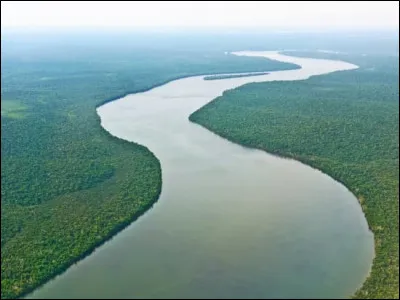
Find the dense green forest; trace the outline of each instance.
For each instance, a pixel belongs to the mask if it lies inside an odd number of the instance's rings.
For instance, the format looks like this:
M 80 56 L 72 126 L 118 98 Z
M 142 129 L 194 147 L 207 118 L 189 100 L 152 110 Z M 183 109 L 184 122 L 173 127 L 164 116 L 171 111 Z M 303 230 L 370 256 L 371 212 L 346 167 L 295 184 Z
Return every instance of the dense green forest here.
M 2 37 L 1 80 L 1 270 L 1 298 L 19 297 L 61 272 L 73 263 L 87 254 L 150 207 L 157 200 L 161 187 L 161 172 L 159 162 L 147 148 L 115 138 L 102 129 L 96 111 L 96 106 L 126 94 L 145 90 L 174 79 L 191 75 L 222 73 L 264 71 L 297 68 L 297 65 L 286 64 L 259 58 L 238 57 L 224 54 L 219 51 L 179 51 L 157 50 L 155 46 L 144 49 L 131 43 L 113 39 L 114 46 L 107 39 L 103 44 L 90 41 L 85 43 L 81 41 L 47 44 L 49 39 L 42 36 L 16 39 Z
M 252 73 L 238 74 L 217 75 L 206 76 L 205 75 L 204 80 L 216 80 L 221 79 L 238 78 L 242 77 L 257 76 L 266 75 L 269 73 L 267 72 L 262 72 L 260 73 L 255 73 L 257 74 Z
M 375 236 L 376 255 L 370 276 L 354 297 L 361 298 L 378 298 L 399 299 L 399 130 L 399 56 L 350 54 L 331 54 L 311 52 L 293 52 L 289 54 L 299 56 L 341 59 L 359 65 L 358 70 L 344 71 L 313 77 L 305 81 L 253 83 L 228 91 L 191 115 L 190 120 L 199 124 L 227 139 L 249 147 L 262 149 L 275 154 L 296 159 L 323 171 L 344 184 L 356 195 L 366 215 L 369 225 Z

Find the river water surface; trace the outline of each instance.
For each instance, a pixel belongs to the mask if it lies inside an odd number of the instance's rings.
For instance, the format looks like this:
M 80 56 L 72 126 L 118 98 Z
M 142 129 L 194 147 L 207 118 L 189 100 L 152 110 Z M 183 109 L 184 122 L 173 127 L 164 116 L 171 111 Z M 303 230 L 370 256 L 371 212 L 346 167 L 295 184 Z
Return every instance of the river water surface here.
M 355 65 L 338 61 L 291 57 L 272 52 L 246 52 L 234 54 L 260 56 L 301 65 L 301 69 L 271 72 L 267 75 L 217 80 L 203 80 L 204 75 L 176 80 L 146 92 L 130 95 L 97 108 L 103 128 L 115 136 L 144 145 L 154 153 L 161 163 L 163 183 L 159 200 L 149 211 L 89 256 L 31 294 L 26 298 L 271 298 L 345 298 L 351 296 L 362 284 L 369 272 L 374 254 L 373 238 L 357 200 L 345 187 L 326 175 L 296 161 L 279 158 L 258 150 L 248 149 L 225 140 L 200 126 L 188 121 L 189 115 L 227 90 L 252 82 L 280 80 L 299 80 L 335 71 L 356 69 Z

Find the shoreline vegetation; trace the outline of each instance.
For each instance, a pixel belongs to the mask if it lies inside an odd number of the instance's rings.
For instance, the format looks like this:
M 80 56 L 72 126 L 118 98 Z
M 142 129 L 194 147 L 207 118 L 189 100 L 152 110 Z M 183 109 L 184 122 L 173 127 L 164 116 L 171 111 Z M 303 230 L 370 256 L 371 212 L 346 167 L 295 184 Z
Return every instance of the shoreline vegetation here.
M 125 229 L 143 215 L 156 204 L 159 198 L 160 192 L 161 194 L 162 182 L 161 167 L 158 160 L 154 155 L 148 148 L 135 143 L 129 142 L 123 139 L 121 139 L 112 135 L 107 132 L 113 139 L 117 139 L 117 142 L 134 144 L 136 146 L 142 147 L 146 151 L 150 153 L 154 161 L 155 159 L 158 163 L 159 178 L 157 182 L 157 189 L 155 194 L 152 199 L 148 199 L 150 200 L 142 206 L 127 219 L 115 225 L 102 239 L 95 242 L 92 246 L 88 248 L 78 256 L 73 257 L 70 261 L 58 267 L 56 271 L 50 276 L 46 278 L 36 286 L 29 287 L 20 294 L 17 298 L 23 298 L 30 294 L 50 281 L 61 275 L 65 272 L 71 267 L 92 254 L 94 252 L 100 247 L 106 243 L 110 241 L 120 232 Z
M 398 58 L 376 57 L 345 56 L 308 52 L 303 54 L 296 52 L 282 53 L 284 54 L 303 57 L 338 59 L 359 65 L 359 69 L 332 73 L 313 77 L 305 81 L 271 82 L 250 83 L 229 91 L 191 114 L 189 120 L 230 141 L 246 147 L 259 149 L 284 158 L 294 159 L 321 171 L 341 183 L 356 196 L 366 217 L 370 230 L 374 233 L 375 247 L 375 257 L 370 273 L 361 287 L 352 297 L 363 299 L 391 298 L 395 299 L 399 297 L 399 256 L 398 214 L 399 206 L 398 192 L 399 172 L 398 124 L 399 119 L 398 96 Z
M 24 116 L 16 118 L 7 112 L 2 117 L 2 142 L 1 168 L 2 176 L 2 202 L 1 211 L 2 223 L 1 258 L 2 262 L 1 299 L 21 298 L 40 287 L 88 255 L 138 218 L 157 201 L 161 190 L 161 169 L 158 159 L 144 146 L 116 138 L 103 129 L 95 108 L 130 94 L 143 92 L 177 79 L 193 76 L 239 72 L 254 72 L 295 69 L 300 66 L 258 58 L 240 58 L 211 52 L 206 56 L 196 53 L 161 55 L 157 53 L 122 53 L 117 59 L 125 55 L 126 62 L 122 65 L 117 61 L 107 61 L 90 53 L 81 53 L 71 61 L 64 57 L 61 49 L 60 56 L 49 57 L 42 53 L 33 53 L 30 62 L 2 55 L 2 102 L 6 101 L 10 109 L 25 107 Z M 19 107 L 13 108 L 8 104 L 15 100 Z M 144 56 L 142 60 L 134 59 L 137 55 Z M 92 59 L 88 64 L 86 55 Z
M 238 78 L 243 77 L 256 76 L 267 75 L 270 73 L 268 72 L 264 72 L 260 73 L 254 73 L 238 74 L 234 74 L 218 75 L 206 76 L 205 75 L 204 80 L 216 80 L 223 79 Z

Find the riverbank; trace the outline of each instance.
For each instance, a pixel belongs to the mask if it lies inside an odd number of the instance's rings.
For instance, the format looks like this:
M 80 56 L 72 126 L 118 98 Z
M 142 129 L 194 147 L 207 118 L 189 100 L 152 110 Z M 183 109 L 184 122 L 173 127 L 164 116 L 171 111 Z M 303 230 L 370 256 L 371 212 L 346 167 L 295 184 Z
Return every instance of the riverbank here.
M 355 70 L 314 77 L 305 82 L 289 82 L 249 84 L 229 92 L 192 114 L 189 119 L 233 142 L 279 155 L 296 159 L 322 171 L 349 188 L 357 197 L 375 236 L 376 255 L 370 275 L 360 290 L 355 293 L 355 298 L 398 298 L 398 126 L 398 74 L 386 66 L 398 66 L 387 57 L 343 56 L 317 54 L 317 58 L 341 59 L 359 64 L 362 68 Z M 312 57 L 311 53 L 301 54 L 289 52 L 295 56 Z
M 245 149 L 227 141 L 186 120 L 191 113 L 228 90 L 252 81 L 295 80 L 356 66 L 339 62 L 301 60 L 308 68 L 291 71 L 278 71 L 262 76 L 206 81 L 200 76 L 174 81 L 141 94 L 130 95 L 97 108 L 102 126 L 114 136 L 147 146 L 161 162 L 163 187 L 158 204 L 151 210 L 86 259 L 71 268 L 61 276 L 33 293 L 32 298 L 82 297 L 91 298 L 96 296 L 129 298 L 136 297 L 167 298 L 178 297 L 226 297 L 233 293 L 237 297 L 255 296 L 261 298 L 277 296 L 288 297 L 343 297 L 354 292 L 368 272 L 373 252 L 373 241 L 366 222 L 356 199 L 347 189 L 327 176 L 295 161 L 282 160 L 261 151 Z M 119 279 L 130 279 L 116 281 L 110 266 L 118 269 Z M 291 189 L 284 188 L 288 181 L 294 183 Z M 276 270 L 282 275 L 276 278 Z M 112 283 L 113 289 L 104 283 Z M 342 270 L 347 270 L 345 278 Z

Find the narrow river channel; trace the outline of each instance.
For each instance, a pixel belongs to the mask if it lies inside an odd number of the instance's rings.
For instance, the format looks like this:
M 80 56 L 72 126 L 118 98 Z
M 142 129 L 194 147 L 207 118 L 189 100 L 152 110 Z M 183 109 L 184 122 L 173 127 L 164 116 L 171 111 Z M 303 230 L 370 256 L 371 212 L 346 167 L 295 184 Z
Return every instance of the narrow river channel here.
M 203 80 L 204 75 L 176 80 L 146 92 L 130 95 L 97 108 L 103 128 L 115 136 L 144 145 L 161 161 L 163 183 L 160 198 L 153 208 L 89 256 L 31 294 L 27 298 L 272 298 L 346 298 L 352 295 L 362 284 L 369 272 L 374 254 L 374 241 L 357 199 L 342 185 L 317 170 L 293 160 L 279 158 L 262 151 L 246 148 L 228 141 L 188 120 L 189 115 L 227 90 L 252 82 L 283 80 L 302 80 L 313 76 L 341 70 L 352 70 L 358 66 L 339 61 L 291 57 L 274 52 L 245 52 L 234 53 L 238 55 L 260 56 L 301 65 L 301 69 L 271 72 L 267 75 L 216 80 Z

